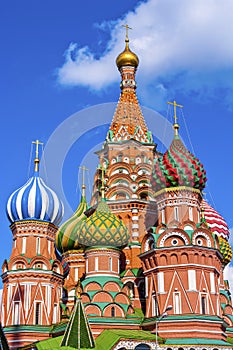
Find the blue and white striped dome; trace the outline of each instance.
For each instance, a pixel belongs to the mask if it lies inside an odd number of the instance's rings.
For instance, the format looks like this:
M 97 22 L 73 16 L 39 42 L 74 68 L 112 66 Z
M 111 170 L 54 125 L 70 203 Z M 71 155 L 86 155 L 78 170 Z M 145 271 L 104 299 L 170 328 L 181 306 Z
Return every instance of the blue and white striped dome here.
M 64 211 L 62 202 L 59 199 L 55 192 L 47 186 L 45 184 L 41 177 L 39 177 L 38 171 L 35 171 L 34 176 L 29 179 L 26 184 L 12 193 L 8 200 L 7 205 L 7 214 L 10 221 L 12 223 L 16 221 L 32 219 L 36 220 L 40 220 L 53 223 L 55 225 L 59 224 L 63 216 Z

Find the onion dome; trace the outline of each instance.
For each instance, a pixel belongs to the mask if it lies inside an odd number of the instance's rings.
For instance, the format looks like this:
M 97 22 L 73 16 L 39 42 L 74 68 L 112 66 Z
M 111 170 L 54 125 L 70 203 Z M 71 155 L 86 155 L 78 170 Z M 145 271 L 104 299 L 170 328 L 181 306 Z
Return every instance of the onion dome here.
M 16 221 L 27 220 L 40 220 L 53 223 L 54 225 L 58 225 L 62 219 L 64 210 L 63 207 L 63 203 L 59 199 L 55 192 L 45 184 L 43 180 L 39 175 L 39 164 L 38 153 L 34 161 L 35 163 L 35 168 L 34 175 L 21 187 L 12 193 L 8 200 L 7 205 L 7 214 L 10 221 L 12 223 Z
M 83 190 L 80 203 L 77 209 L 73 215 L 67 221 L 63 223 L 57 232 L 56 237 L 56 245 L 58 249 L 61 253 L 63 253 L 70 250 L 74 250 L 79 248 L 79 228 L 81 223 L 83 219 L 86 219 L 86 215 L 84 213 L 87 209 L 88 207 L 87 202 L 85 197 L 85 193 Z
M 79 243 L 84 246 L 108 246 L 121 248 L 127 245 L 129 238 L 128 230 L 122 221 L 116 215 L 112 214 L 104 198 L 102 198 L 95 212 L 89 217 L 85 221 L 84 219 L 79 227 Z
M 223 217 L 213 208 L 204 200 L 203 199 L 201 204 L 204 209 L 204 214 L 206 222 L 208 225 L 211 231 L 217 235 L 222 237 L 227 240 L 229 239 L 230 232 L 227 224 Z
M 139 64 L 139 60 L 137 55 L 130 50 L 129 45 L 129 41 L 127 33 L 126 35 L 125 43 L 125 48 L 123 52 L 119 54 L 117 58 L 116 59 L 116 64 L 119 70 L 120 70 L 121 67 L 126 66 L 132 66 L 136 68 L 137 68 Z
M 230 245 L 227 240 L 219 236 L 218 238 L 219 240 L 220 250 L 219 248 L 221 255 L 222 253 L 223 259 L 223 264 L 226 265 L 231 261 L 232 257 L 232 250 Z
M 164 188 L 185 186 L 194 188 L 202 191 L 204 188 L 207 180 L 206 176 L 206 172 L 203 166 L 197 157 L 194 156 L 184 145 L 179 136 L 178 132 L 179 126 L 177 123 L 177 118 L 175 113 L 174 117 L 175 121 L 174 126 L 175 133 L 174 138 L 169 148 L 164 155 L 155 160 L 154 168 L 152 174 L 152 185 L 155 192 L 156 192 Z M 174 102 L 170 103 L 173 104 L 175 109 L 176 106 L 182 107 Z

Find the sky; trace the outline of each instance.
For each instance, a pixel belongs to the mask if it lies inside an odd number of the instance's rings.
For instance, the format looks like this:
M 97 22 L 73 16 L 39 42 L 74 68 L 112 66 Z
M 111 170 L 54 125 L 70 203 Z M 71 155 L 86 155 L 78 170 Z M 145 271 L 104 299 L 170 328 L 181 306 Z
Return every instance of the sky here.
M 121 26 L 127 23 L 133 30 L 129 30 L 130 48 L 138 55 L 140 62 L 136 76 L 138 98 L 147 116 L 160 151 L 165 151 L 168 141 L 166 128 L 159 125 L 158 115 L 172 123 L 167 101 L 175 100 L 184 106 L 179 116 L 180 133 L 187 146 L 203 163 L 207 173 L 208 181 L 205 195 L 210 204 L 224 216 L 230 228 L 233 228 L 233 188 L 231 182 L 233 170 L 232 152 L 233 148 L 233 48 L 232 42 L 233 24 L 232 18 L 233 8 L 232 0 L 209 0 L 160 0 L 138 1 L 134 0 L 104 1 L 51 0 L 45 1 L 33 0 L 1 0 L 0 5 L 0 41 L 1 45 L 0 68 L 1 162 L 2 166 L 0 188 L 1 238 L 0 261 L 10 257 L 12 237 L 5 211 L 6 203 L 11 193 L 26 182 L 32 171 L 32 162 L 34 151 L 31 146 L 32 141 L 39 139 L 53 156 L 45 158 L 44 173 L 49 185 L 55 189 L 57 183 L 61 183 L 63 193 L 70 208 L 75 209 L 79 200 L 79 165 L 86 163 L 90 171 L 85 176 L 90 197 L 93 170 L 97 163 L 97 157 L 92 154 L 94 150 L 100 148 L 111 120 L 120 91 L 120 76 L 115 63 L 116 56 L 124 49 L 125 29 Z M 61 165 L 59 175 L 52 170 Z M 229 279 L 233 275 L 229 269 Z

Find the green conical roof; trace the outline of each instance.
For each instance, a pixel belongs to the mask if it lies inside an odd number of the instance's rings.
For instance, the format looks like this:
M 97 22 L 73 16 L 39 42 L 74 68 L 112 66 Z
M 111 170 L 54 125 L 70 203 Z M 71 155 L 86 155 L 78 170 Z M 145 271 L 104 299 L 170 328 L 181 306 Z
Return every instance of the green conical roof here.
M 90 349 L 95 347 L 94 339 L 90 327 L 83 305 L 80 298 L 76 298 L 76 303 L 68 324 L 61 342 L 60 346 L 69 346 L 78 349 L 85 348 Z
M 91 247 L 92 246 L 105 246 L 122 247 L 127 245 L 129 239 L 129 235 L 127 227 L 124 224 L 118 217 L 111 212 L 105 200 L 106 199 L 102 199 L 99 204 L 95 212 L 89 217 L 85 220 L 81 222 L 79 229 L 79 240 L 80 244 Z
M 78 249 L 79 247 L 78 235 L 79 231 L 79 227 L 82 220 L 86 219 L 84 212 L 87 210 L 88 206 L 85 196 L 86 195 L 82 195 L 80 203 L 77 209 L 73 215 L 65 222 L 62 225 L 57 232 L 56 237 L 56 245 L 58 249 L 61 253 L 71 250 Z

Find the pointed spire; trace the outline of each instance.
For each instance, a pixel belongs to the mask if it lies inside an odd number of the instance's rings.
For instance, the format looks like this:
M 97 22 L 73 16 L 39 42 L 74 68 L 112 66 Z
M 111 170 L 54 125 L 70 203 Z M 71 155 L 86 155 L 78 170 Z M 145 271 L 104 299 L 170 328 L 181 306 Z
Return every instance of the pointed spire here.
M 35 164 L 34 171 L 37 172 L 39 171 L 39 161 L 40 163 L 39 154 L 39 145 L 43 146 L 43 142 L 41 142 L 38 140 L 34 141 L 31 141 L 33 142 L 31 143 L 36 145 L 35 156 L 34 162 Z
M 135 78 L 136 72 L 139 62 L 137 55 L 130 50 L 129 46 L 128 29 L 132 29 L 127 25 L 125 25 L 126 30 L 125 47 L 124 51 L 119 54 L 116 60 L 116 63 L 121 75 L 121 85 L 120 83 L 121 93 L 120 98 L 114 114 L 113 118 L 107 137 L 107 141 L 119 142 L 133 139 L 143 143 L 153 143 L 151 132 L 148 129 L 137 98 L 136 91 L 136 83 Z
M 94 339 L 91 330 L 81 299 L 81 284 L 79 280 L 76 291 L 77 295 L 75 306 L 67 326 L 63 337 L 60 346 L 69 346 L 79 350 L 82 348 L 91 349 L 95 347 Z
M 176 103 L 175 99 L 173 102 L 167 102 L 167 104 L 173 105 L 174 109 L 174 125 L 173 123 L 174 132 L 175 136 L 179 136 L 178 135 L 179 126 L 177 118 L 176 109 L 177 107 L 182 108 L 183 108 L 183 106 Z

